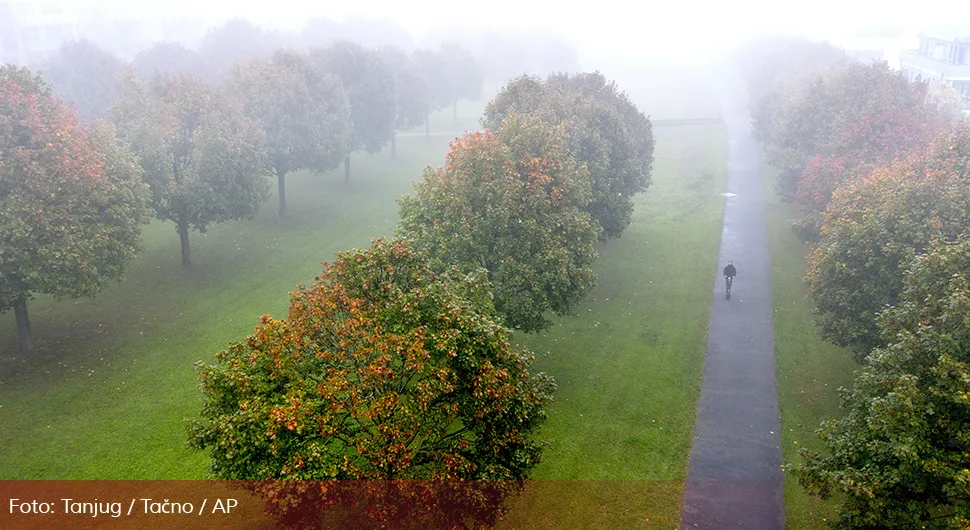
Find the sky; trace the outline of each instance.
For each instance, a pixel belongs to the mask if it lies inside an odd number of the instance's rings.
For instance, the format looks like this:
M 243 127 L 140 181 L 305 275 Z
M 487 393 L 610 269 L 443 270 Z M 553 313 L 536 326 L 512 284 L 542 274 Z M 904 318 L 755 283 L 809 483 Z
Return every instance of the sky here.
M 858 27 L 869 25 L 903 25 L 914 27 L 962 21 L 970 25 L 970 3 L 966 0 L 927 0 L 919 2 L 894 0 L 820 0 L 795 3 L 783 0 L 673 0 L 659 3 L 654 1 L 636 3 L 628 0 L 597 0 L 593 2 L 514 0 L 494 0 L 462 3 L 451 0 L 361 0 L 341 1 L 283 0 L 205 0 L 191 3 L 204 16 L 216 19 L 232 16 L 248 18 L 262 26 L 283 29 L 299 29 L 308 17 L 319 16 L 340 20 L 354 15 L 395 20 L 415 35 L 422 35 L 431 27 L 443 25 L 524 28 L 551 28 L 574 42 L 588 54 L 608 53 L 617 58 L 633 58 L 651 54 L 661 49 L 670 55 L 703 56 L 743 37 L 766 31 L 801 34 L 817 38 L 849 33 Z

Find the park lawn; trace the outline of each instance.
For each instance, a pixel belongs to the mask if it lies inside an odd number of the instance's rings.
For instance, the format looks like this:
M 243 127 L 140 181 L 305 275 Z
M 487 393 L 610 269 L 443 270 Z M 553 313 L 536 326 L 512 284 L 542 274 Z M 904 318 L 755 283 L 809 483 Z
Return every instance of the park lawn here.
M 808 247 L 790 230 L 791 214 L 790 206 L 781 202 L 773 192 L 773 172 L 766 164 L 762 164 L 767 200 L 766 211 L 772 272 L 774 338 L 781 418 L 783 458 L 786 464 L 801 461 L 798 452 L 801 447 L 819 451 L 824 448 L 815 432 L 823 420 L 841 416 L 837 388 L 852 386 L 852 371 L 858 368 L 849 351 L 822 340 L 813 323 L 812 305 L 805 282 Z M 785 474 L 786 527 L 790 529 L 827 529 L 826 522 L 835 517 L 834 502 L 824 502 L 807 494 L 792 475 Z
M 170 223 L 155 222 L 145 230 L 145 249 L 130 269 L 125 282 L 112 286 L 95 298 L 56 302 L 42 297 L 29 305 L 37 350 L 28 357 L 17 353 L 13 317 L 0 321 L 0 479 L 192 479 L 206 476 L 207 455 L 186 449 L 186 422 L 197 415 L 201 401 L 193 366 L 199 360 L 207 362 L 230 341 L 243 339 L 257 323 L 258 314 L 285 317 L 288 291 L 311 280 L 335 251 L 366 246 L 372 237 L 391 234 L 396 218 L 396 198 L 407 192 L 426 164 L 440 164 L 447 150 L 450 108 L 433 116 L 431 140 L 418 135 L 400 135 L 397 161 L 385 153 L 354 157 L 352 183 L 344 185 L 342 168 L 323 176 L 300 174 L 288 178 L 288 218 L 277 217 L 275 197 L 268 201 L 255 221 L 215 225 L 206 235 L 192 234 L 193 267 L 180 267 L 178 239 Z M 582 479 L 591 485 L 588 494 L 563 507 L 545 506 L 564 525 L 672 526 L 678 521 L 702 370 L 710 303 L 710 276 L 716 268 L 726 166 L 726 137 L 720 125 L 657 128 L 653 186 L 638 198 L 632 225 L 620 240 L 601 244 L 596 270 L 599 285 L 573 316 L 557 318 L 547 333 L 514 336 L 538 355 L 537 367 L 557 378 L 558 392 L 540 436 L 551 444 L 535 476 L 549 484 Z M 477 126 L 460 107 L 458 130 Z
M 702 372 L 711 301 L 710 285 L 717 258 L 723 215 L 723 198 L 719 196 L 726 178 L 726 135 L 721 125 L 656 128 L 657 147 L 653 186 L 638 197 L 633 221 L 620 240 L 601 244 L 595 269 L 599 282 L 574 315 L 555 319 L 550 331 L 535 335 L 516 335 L 517 340 L 537 355 L 537 368 L 554 376 L 559 387 L 540 437 L 551 443 L 534 475 L 535 479 L 581 481 L 566 489 L 568 500 L 546 494 L 557 489 L 543 484 L 531 509 L 546 513 L 558 523 L 552 527 L 621 528 L 648 526 L 671 527 L 677 524 L 686 475 Z

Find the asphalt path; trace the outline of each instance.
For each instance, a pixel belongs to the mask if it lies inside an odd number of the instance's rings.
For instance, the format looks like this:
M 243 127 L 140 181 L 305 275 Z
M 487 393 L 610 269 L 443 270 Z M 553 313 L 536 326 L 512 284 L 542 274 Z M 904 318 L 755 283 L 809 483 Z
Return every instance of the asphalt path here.
M 748 114 L 735 102 L 728 100 L 723 105 L 729 143 L 728 180 L 718 270 L 713 272 L 713 297 L 703 378 L 697 412 L 685 494 L 681 508 L 682 529 L 724 529 L 737 528 L 763 530 L 784 528 L 783 481 L 778 401 L 774 357 L 770 266 L 764 210 L 764 191 L 759 170 L 757 145 L 751 135 Z M 731 259 L 738 270 L 730 300 L 726 300 L 721 270 Z

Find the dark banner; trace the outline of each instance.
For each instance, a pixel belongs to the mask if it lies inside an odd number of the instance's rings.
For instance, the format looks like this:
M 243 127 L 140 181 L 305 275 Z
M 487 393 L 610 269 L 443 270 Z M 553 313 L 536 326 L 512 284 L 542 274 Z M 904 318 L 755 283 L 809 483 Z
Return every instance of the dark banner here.
M 320 528 L 349 529 L 394 528 L 427 530 L 441 528 L 670 528 L 676 526 L 684 482 L 638 481 L 532 481 L 528 482 L 386 481 L 280 481 L 270 482 L 177 481 L 0 481 L 0 529 L 60 528 L 207 529 Z

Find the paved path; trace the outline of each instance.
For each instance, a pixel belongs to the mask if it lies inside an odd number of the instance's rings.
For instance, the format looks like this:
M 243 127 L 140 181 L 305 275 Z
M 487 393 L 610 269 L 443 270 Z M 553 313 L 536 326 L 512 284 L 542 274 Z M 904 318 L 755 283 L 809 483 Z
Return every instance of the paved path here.
M 738 195 L 726 198 L 719 264 L 715 277 L 703 382 L 698 407 L 685 495 L 681 509 L 682 529 L 741 529 L 767 530 L 784 528 L 783 479 L 781 465 L 779 413 L 774 358 L 769 256 L 765 221 L 763 188 L 758 169 L 758 151 L 749 129 L 747 114 L 731 101 L 725 101 L 724 111 L 729 141 L 729 169 L 727 191 Z M 738 270 L 730 301 L 725 300 L 723 280 L 719 271 L 732 259 Z

